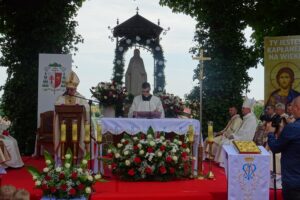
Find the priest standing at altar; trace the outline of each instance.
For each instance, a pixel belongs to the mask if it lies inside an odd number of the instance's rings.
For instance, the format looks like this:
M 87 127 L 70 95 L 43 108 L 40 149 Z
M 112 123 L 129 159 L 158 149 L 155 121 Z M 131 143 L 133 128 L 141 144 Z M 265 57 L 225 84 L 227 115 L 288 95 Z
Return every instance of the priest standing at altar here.
M 147 111 L 156 112 L 161 112 L 161 114 L 160 118 L 164 118 L 165 116 L 164 110 L 160 98 L 150 94 L 151 87 L 149 83 L 148 82 L 144 82 L 142 85 L 141 92 L 142 90 L 142 95 L 139 95 L 135 97 L 129 111 L 128 117 L 135 117 L 137 112 Z
M 84 142 L 84 123 L 89 123 L 89 107 L 88 103 L 84 98 L 82 95 L 77 92 L 77 87 L 80 81 L 78 77 L 75 72 L 71 71 L 66 81 L 66 90 L 64 94 L 58 97 L 57 102 L 56 100 L 55 105 L 83 105 L 85 108 L 85 114 L 82 115 L 81 124 L 80 136 L 79 147 L 79 155 L 83 155 L 85 149 Z M 59 120 L 57 114 L 55 114 L 55 131 L 54 142 L 55 152 L 56 158 L 61 156 L 60 155 L 60 131 Z

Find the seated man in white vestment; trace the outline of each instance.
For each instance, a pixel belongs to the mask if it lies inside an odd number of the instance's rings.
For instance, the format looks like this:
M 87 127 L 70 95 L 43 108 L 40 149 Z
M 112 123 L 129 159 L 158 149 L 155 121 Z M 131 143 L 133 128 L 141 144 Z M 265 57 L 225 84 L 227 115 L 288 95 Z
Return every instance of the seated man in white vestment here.
M 0 141 L 2 141 L 3 142 L 6 149 L 4 151 L 1 151 L 2 155 L 2 156 L 7 157 L 5 152 L 7 149 L 7 151 L 9 155 L 9 159 L 5 159 L 5 162 L 1 163 L 0 164 L 0 168 L 5 168 L 9 167 L 14 168 L 19 168 L 23 166 L 24 166 L 19 150 L 17 141 L 10 135 L 8 131 L 3 131 L 3 132 L 0 136 Z
M 148 82 L 144 82 L 142 85 L 142 95 L 139 95 L 135 97 L 129 111 L 128 116 L 129 117 L 136 117 L 137 112 L 143 112 L 141 111 L 152 112 L 159 112 L 161 113 L 160 118 L 164 118 L 165 116 L 164 110 L 160 98 L 150 94 L 151 87 L 149 83 Z
M 246 97 L 243 104 L 242 108 L 243 120 L 241 125 L 239 129 L 224 139 L 221 144 L 219 149 L 218 149 L 214 160 L 222 165 L 224 159 L 222 155 L 222 145 L 227 144 L 232 144 L 233 139 L 234 140 L 253 141 L 253 139 L 257 126 L 257 120 L 255 115 L 252 111 L 252 107 L 253 107 L 255 103 L 255 99 L 249 99 Z
M 215 156 L 217 152 L 220 148 L 224 139 L 225 141 L 230 135 L 234 133 L 240 128 L 242 121 L 242 120 L 239 114 L 237 114 L 237 108 L 233 106 L 229 108 L 229 114 L 231 118 L 230 119 L 226 126 L 222 131 L 218 132 L 215 138 L 214 137 L 214 142 L 212 148 L 212 156 Z M 205 146 L 205 151 L 208 152 L 208 144 L 207 146 L 205 141 L 206 148 Z
M 82 115 L 81 124 L 80 136 L 79 147 L 78 155 L 81 156 L 83 155 L 85 151 L 84 136 L 84 123 L 89 123 L 89 105 L 88 103 L 81 94 L 77 92 L 77 87 L 80 82 L 79 78 L 78 77 L 75 72 L 71 71 L 69 76 L 67 77 L 66 82 L 66 90 L 64 94 L 58 97 L 58 98 L 55 103 L 55 105 L 83 105 L 85 108 L 85 114 Z M 55 125 L 54 130 L 55 128 L 54 140 L 55 154 L 56 158 L 61 156 L 60 155 L 60 150 L 59 146 L 60 142 L 60 133 L 59 120 L 57 114 L 55 114 Z

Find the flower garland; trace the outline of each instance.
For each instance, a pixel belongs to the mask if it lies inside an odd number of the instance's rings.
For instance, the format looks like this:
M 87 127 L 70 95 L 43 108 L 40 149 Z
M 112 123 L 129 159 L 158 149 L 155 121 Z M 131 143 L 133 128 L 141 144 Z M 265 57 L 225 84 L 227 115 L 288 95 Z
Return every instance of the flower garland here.
M 124 53 L 131 47 L 137 44 L 147 48 L 152 52 L 155 63 L 154 76 L 155 76 L 154 80 L 155 82 L 154 93 L 163 92 L 164 92 L 165 88 L 165 74 L 164 76 L 165 60 L 163 54 L 163 50 L 158 40 L 150 38 L 146 38 L 138 36 L 134 36 L 136 37 L 127 38 L 123 38 L 119 41 L 117 46 L 115 50 L 115 57 L 113 62 L 114 66 L 113 73 L 113 80 L 117 83 L 122 85 L 122 81 L 124 73 Z
M 176 178 L 190 177 L 192 173 L 192 155 L 187 143 L 183 142 L 177 136 L 172 140 L 166 139 L 164 135 L 160 134 L 154 137 L 154 133 L 152 128 L 149 129 L 146 135 L 142 133 L 133 137 L 126 134 L 116 146 L 111 146 L 107 152 L 107 157 L 112 159 L 109 167 L 111 168 L 113 173 L 121 177 L 121 179 L 137 181 L 142 180 L 168 180 Z M 185 142 L 189 139 L 185 138 Z
M 165 113 L 165 117 L 170 118 L 176 118 L 183 113 L 184 109 L 184 104 L 181 98 L 172 94 L 167 93 L 167 94 L 160 93 L 159 95 L 158 95 L 161 100 Z

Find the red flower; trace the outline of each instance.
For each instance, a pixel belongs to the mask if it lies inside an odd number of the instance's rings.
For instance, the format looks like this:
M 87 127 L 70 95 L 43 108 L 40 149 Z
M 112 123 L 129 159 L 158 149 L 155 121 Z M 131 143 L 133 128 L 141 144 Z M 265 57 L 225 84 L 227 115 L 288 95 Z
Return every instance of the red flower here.
M 141 161 L 140 157 L 135 157 L 134 160 L 135 163 L 137 164 L 141 163 Z
M 130 142 L 127 140 L 123 143 L 126 145 Z
M 160 150 L 163 151 L 167 148 L 163 145 L 161 147 L 160 145 Z
M 130 169 L 128 172 L 128 173 L 130 176 L 134 176 L 135 174 L 135 173 L 134 169 Z
M 175 168 L 171 167 L 169 169 L 170 174 L 174 174 L 175 172 Z
M 81 183 L 78 185 L 78 190 L 83 190 L 85 186 Z
M 45 178 L 46 181 L 50 181 L 51 179 L 52 178 L 48 175 L 46 175 Z
M 137 145 L 136 144 L 133 148 L 134 150 L 138 150 L 139 149 Z
M 152 173 L 152 169 L 149 167 L 148 166 L 145 170 L 146 174 L 151 174 Z
M 61 180 L 65 178 L 65 177 L 64 173 L 60 173 L 59 175 L 59 179 L 61 179 Z
M 73 188 L 72 187 L 69 191 L 69 195 L 74 196 L 76 194 L 76 190 Z
M 188 155 L 187 152 L 183 152 L 182 151 L 181 156 L 184 158 Z
M 112 158 L 113 156 L 113 154 L 112 153 L 108 153 L 106 156 L 109 158 Z
M 118 166 L 117 165 L 116 163 L 112 163 L 111 167 L 112 165 L 112 169 L 114 169 Z
M 77 172 L 73 172 L 71 175 L 71 177 L 73 180 L 77 179 L 78 175 Z
M 184 142 L 182 145 L 182 148 L 187 148 L 187 146 Z
M 172 160 L 173 159 L 169 156 L 167 157 L 166 158 L 166 162 L 170 163 Z
M 51 186 L 50 189 L 51 193 L 55 193 L 56 191 L 56 187 L 55 186 Z
M 160 166 L 159 169 L 159 170 L 161 174 L 165 174 L 167 172 L 165 167 L 164 166 Z
M 1 135 L 8 136 L 10 135 L 8 130 L 5 130 L 1 133 L 3 134 Z
M 66 191 L 67 189 L 67 185 L 65 184 L 63 184 L 60 186 L 61 190 Z
M 154 151 L 152 147 L 148 147 L 147 150 L 148 154 L 149 153 L 155 152 Z
M 48 186 L 46 184 L 42 184 L 41 188 L 43 189 L 41 190 L 48 190 Z

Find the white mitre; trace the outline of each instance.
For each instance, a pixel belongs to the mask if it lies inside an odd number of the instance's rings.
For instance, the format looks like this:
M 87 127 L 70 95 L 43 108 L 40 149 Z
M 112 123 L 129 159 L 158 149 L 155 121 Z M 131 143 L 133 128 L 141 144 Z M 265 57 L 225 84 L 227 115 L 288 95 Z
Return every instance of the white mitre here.
M 250 99 L 247 97 L 245 97 L 242 107 L 247 108 L 248 108 L 252 109 L 254 105 L 256 102 L 254 98 Z

